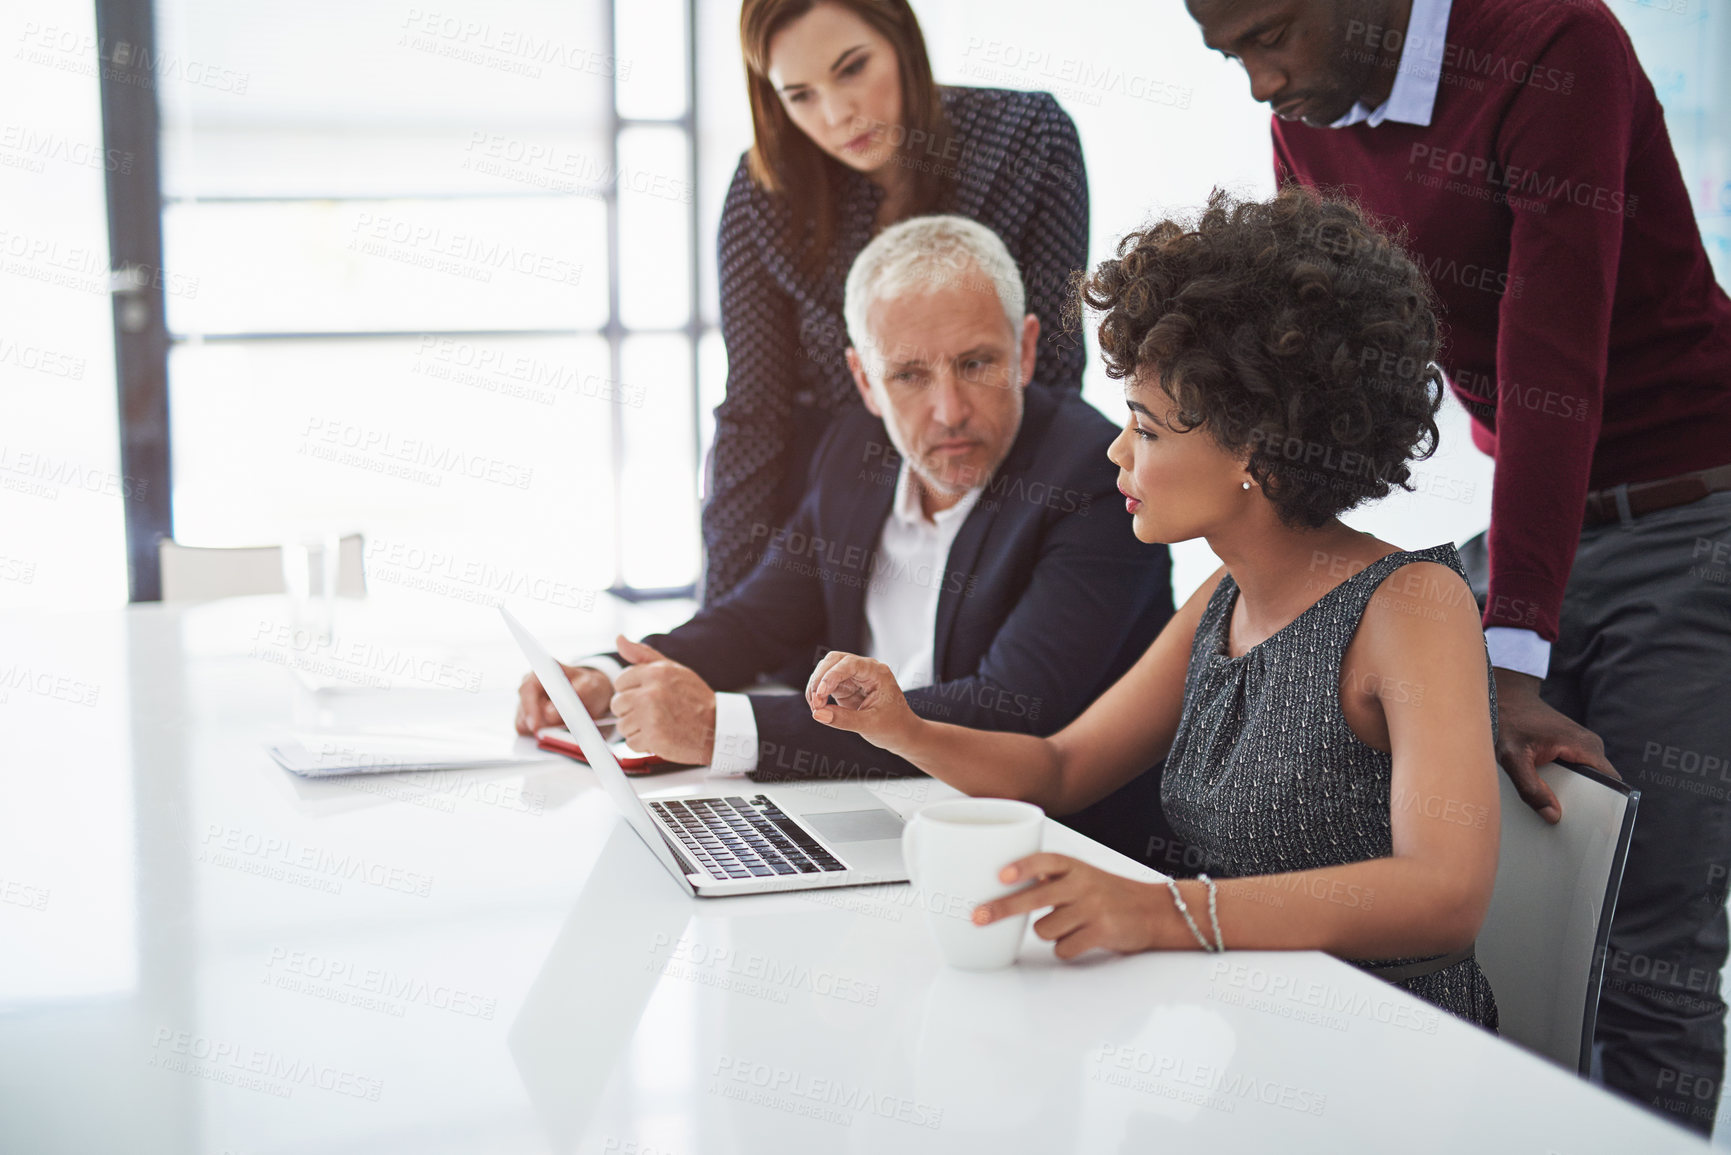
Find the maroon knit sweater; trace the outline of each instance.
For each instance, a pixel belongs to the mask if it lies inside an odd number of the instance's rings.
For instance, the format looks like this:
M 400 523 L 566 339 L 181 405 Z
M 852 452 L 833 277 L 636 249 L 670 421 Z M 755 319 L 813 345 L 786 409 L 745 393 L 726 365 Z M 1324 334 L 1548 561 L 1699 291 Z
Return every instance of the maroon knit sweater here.
M 1484 625 L 1529 628 L 1553 642 L 1589 489 L 1662 478 L 1731 461 L 1731 301 L 1714 280 L 1654 91 L 1622 27 L 1601 0 L 1453 0 L 1439 90 L 1430 127 L 1386 122 L 1337 130 L 1273 121 L 1276 177 L 1353 195 L 1371 212 L 1407 229 L 1408 250 L 1423 264 L 1443 305 L 1443 368 L 1474 421 L 1474 440 L 1496 460 L 1489 539 L 1492 578 Z

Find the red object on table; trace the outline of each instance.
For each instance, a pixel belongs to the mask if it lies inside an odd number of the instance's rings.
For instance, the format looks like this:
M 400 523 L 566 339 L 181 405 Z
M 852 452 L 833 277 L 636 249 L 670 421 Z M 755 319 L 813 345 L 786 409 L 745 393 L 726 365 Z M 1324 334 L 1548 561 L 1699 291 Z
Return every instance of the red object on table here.
M 617 758 L 625 774 L 642 775 L 653 773 L 662 768 L 674 768 L 679 766 L 656 755 L 647 754 L 634 756 L 621 756 Z M 560 737 L 545 732 L 537 735 L 537 748 L 566 755 L 587 764 L 587 760 L 576 741 L 568 737 Z

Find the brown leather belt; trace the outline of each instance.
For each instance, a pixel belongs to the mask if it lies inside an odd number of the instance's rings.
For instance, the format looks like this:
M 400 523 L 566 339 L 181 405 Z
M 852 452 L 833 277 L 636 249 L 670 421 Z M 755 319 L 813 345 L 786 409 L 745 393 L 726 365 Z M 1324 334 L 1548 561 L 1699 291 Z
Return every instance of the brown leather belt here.
M 1589 527 L 1619 521 L 1618 493 L 1623 492 L 1629 516 L 1636 517 L 1700 500 L 1712 493 L 1731 489 L 1731 464 L 1697 471 L 1671 478 L 1608 488 L 1589 492 L 1586 496 L 1584 524 Z

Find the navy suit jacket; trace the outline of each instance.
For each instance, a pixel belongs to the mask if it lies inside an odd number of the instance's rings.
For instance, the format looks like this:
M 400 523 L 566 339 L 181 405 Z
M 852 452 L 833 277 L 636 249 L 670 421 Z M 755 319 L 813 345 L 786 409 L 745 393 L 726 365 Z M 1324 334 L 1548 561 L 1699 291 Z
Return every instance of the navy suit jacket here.
M 934 643 L 934 685 L 904 691 L 912 708 L 923 717 L 976 728 L 1050 734 L 1070 722 L 1141 655 L 1173 612 L 1168 550 L 1136 541 L 1106 451 L 1117 430 L 1080 397 L 1028 388 L 1019 434 L 955 537 L 942 575 L 879 575 L 877 580 L 929 580 L 939 586 Z M 795 663 L 808 674 L 827 650 L 862 652 L 866 639 L 865 599 L 882 527 L 889 516 L 901 462 L 880 419 L 861 409 L 836 416 L 813 460 L 806 495 L 787 526 L 751 526 L 756 564 L 738 588 L 669 633 L 644 639 L 664 655 L 691 668 L 717 691 L 748 689 L 759 677 Z M 757 780 L 908 775 L 918 769 L 855 735 L 814 722 L 802 695 L 758 694 L 751 699 L 759 736 Z

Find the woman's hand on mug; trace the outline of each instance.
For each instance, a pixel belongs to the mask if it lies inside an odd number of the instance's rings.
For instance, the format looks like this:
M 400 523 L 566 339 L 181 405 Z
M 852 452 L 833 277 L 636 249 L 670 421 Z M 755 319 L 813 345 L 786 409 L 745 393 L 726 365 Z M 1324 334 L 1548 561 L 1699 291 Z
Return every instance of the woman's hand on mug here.
M 1006 866 L 998 876 L 1006 884 L 1033 879 L 1033 885 L 1010 895 L 983 904 L 974 910 L 973 921 L 980 926 L 1050 906 L 1052 911 L 1032 925 L 1039 938 L 1054 942 L 1057 957 L 1071 960 L 1096 947 L 1126 953 L 1184 945 L 1179 941 L 1165 941 L 1168 920 L 1176 917 L 1168 892 L 1162 887 L 1112 874 L 1065 855 L 1040 852 Z
M 909 706 L 889 667 L 880 661 L 831 650 L 811 674 L 805 694 L 814 719 L 834 728 L 856 732 L 881 748 L 893 751 L 921 721 Z

